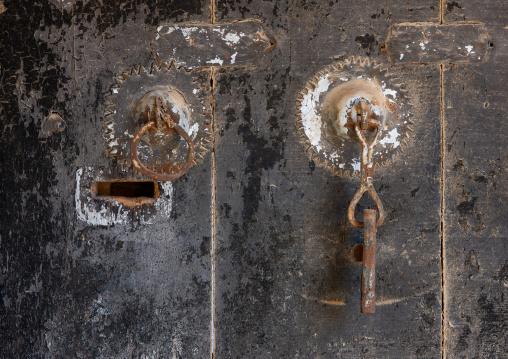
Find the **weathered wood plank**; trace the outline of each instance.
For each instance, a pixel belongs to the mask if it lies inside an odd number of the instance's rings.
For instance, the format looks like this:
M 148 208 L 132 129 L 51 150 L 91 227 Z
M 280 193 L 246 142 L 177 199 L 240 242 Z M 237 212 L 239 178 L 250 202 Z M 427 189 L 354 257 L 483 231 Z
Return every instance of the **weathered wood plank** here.
M 508 131 L 506 124 L 508 75 L 505 64 L 508 53 L 508 44 L 506 40 L 506 17 L 508 13 L 508 3 L 492 1 L 473 1 L 466 4 L 459 2 L 445 14 L 445 20 L 452 20 L 460 13 L 468 20 L 483 21 L 490 36 L 491 52 L 485 63 L 472 67 L 456 65 L 445 68 L 444 77 L 445 163 L 445 296 L 446 300 L 445 315 L 445 352 L 447 358 L 504 358 L 508 352 L 508 306 L 506 297 L 508 284 L 508 194 L 506 187 L 508 180 Z
M 385 49 L 394 65 L 403 64 L 434 63 L 478 63 L 484 61 L 489 47 L 488 35 L 483 24 L 446 24 L 424 23 L 404 23 L 394 25 L 385 44 Z
M 17 1 L 5 4 L 7 10 L 0 15 L 2 23 L 0 60 L 2 75 L 1 89 L 0 192 L 2 222 L 0 236 L 0 358 L 50 357 L 55 358 L 108 358 L 149 357 L 172 358 L 210 357 L 211 259 L 211 176 L 209 155 L 185 176 L 167 186 L 164 211 L 155 208 L 149 213 L 115 211 L 115 205 L 105 209 L 108 221 L 79 216 L 76 206 L 76 175 L 89 169 L 91 177 L 83 178 L 81 195 L 93 202 L 89 192 L 91 182 L 102 178 L 133 179 L 132 172 L 119 170 L 107 156 L 104 144 L 104 98 L 115 77 L 140 66 L 149 67 L 155 60 L 150 52 L 151 26 L 180 20 L 209 21 L 209 3 L 187 1 L 161 1 L 144 4 L 134 1 L 123 2 L 121 6 L 112 1 L 77 1 L 65 6 L 49 4 L 45 1 Z M 194 72 L 190 87 L 207 92 L 205 110 L 210 113 L 210 69 Z M 62 131 L 47 131 L 46 120 L 52 112 L 58 113 L 67 124 Z M 129 98 L 124 98 L 123 105 L 130 106 Z
M 407 67 L 389 70 L 406 84 L 414 105 L 414 133 L 402 156 L 376 173 L 375 185 L 387 209 L 387 221 L 378 231 L 377 280 L 376 287 L 378 302 L 375 316 L 360 315 L 360 285 L 361 265 L 354 260 L 350 250 L 361 238 L 361 232 L 350 227 L 346 218 L 348 204 L 359 184 L 358 179 L 336 177 L 309 160 L 296 131 L 296 98 L 307 82 L 320 70 L 351 55 L 368 55 L 383 62 L 376 40 L 386 38 L 392 21 L 406 21 L 415 14 L 392 2 L 354 4 L 319 2 L 244 2 L 237 4 L 222 1 L 217 4 L 217 18 L 226 21 L 242 17 L 242 9 L 249 9 L 244 15 L 258 16 L 272 26 L 276 46 L 257 69 L 222 69 L 215 72 L 214 85 L 216 124 L 217 201 L 216 285 L 216 358 L 358 358 L 365 357 L 382 358 L 441 357 L 440 160 L 440 70 L 438 66 Z M 428 21 L 437 14 L 428 7 L 421 17 Z M 266 9 L 275 9 L 276 16 Z
M 506 69 L 506 60 L 508 53 L 506 19 L 508 15 L 508 1 L 445 1 L 443 22 L 467 21 L 484 23 L 489 36 L 489 57 L 480 65 L 470 67 L 458 65 L 447 67 L 444 73 L 445 159 L 445 286 L 446 303 L 445 312 L 445 352 L 447 358 L 502 358 L 508 353 L 508 306 L 506 297 L 508 282 L 508 194 L 506 190 L 508 164 L 506 115 L 508 91 L 506 87 L 508 76 Z
M 266 52 L 273 48 L 273 45 L 264 32 L 259 21 L 248 20 L 233 23 L 221 24 L 191 24 L 187 23 L 163 25 L 157 27 L 152 47 L 159 61 L 168 63 L 173 62 L 179 66 L 190 69 L 198 67 L 224 66 L 231 67 L 241 67 L 258 66 Z

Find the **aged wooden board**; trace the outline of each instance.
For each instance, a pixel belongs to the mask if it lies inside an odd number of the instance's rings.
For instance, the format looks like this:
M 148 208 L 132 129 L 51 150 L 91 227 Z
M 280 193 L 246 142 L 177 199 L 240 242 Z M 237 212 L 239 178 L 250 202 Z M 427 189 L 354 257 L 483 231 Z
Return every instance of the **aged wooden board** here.
M 507 238 L 507 133 L 505 123 L 508 73 L 505 68 L 508 3 L 492 0 L 463 2 L 430 0 L 342 2 L 277 0 L 117 2 L 112 0 L 28 1 L 0 1 L 0 216 L 0 358 L 101 358 L 503 358 L 508 351 L 506 291 L 508 287 Z M 354 55 L 378 61 L 404 86 L 413 106 L 412 131 L 402 154 L 376 171 L 374 183 L 385 206 L 387 218 L 377 235 L 377 306 L 375 315 L 360 315 L 361 266 L 350 249 L 362 240 L 362 232 L 349 226 L 346 216 L 348 203 L 359 185 L 359 179 L 335 176 L 309 159 L 297 133 L 297 100 L 307 83 L 323 70 Z M 146 179 L 106 154 L 117 146 L 104 117 L 150 88 L 150 75 L 132 86 L 125 97 L 120 80 L 164 64 L 168 67 L 167 86 L 176 86 L 200 121 L 214 132 L 210 151 L 181 179 L 156 185 L 158 197 L 132 210 L 126 202 L 96 196 L 97 181 Z M 454 40 L 472 40 L 485 45 L 477 64 L 467 44 L 457 52 L 450 51 Z M 419 42 L 421 27 L 431 32 L 423 49 Z M 114 97 L 115 108 L 104 97 L 108 94 Z M 363 198 L 358 211 L 371 205 Z M 433 59 L 428 48 L 443 55 Z M 164 77 L 158 76 L 157 86 L 164 86 Z
M 489 41 L 487 33 L 482 23 L 470 24 L 447 24 L 425 23 L 404 23 L 393 26 L 385 45 L 386 52 L 388 53 L 391 62 L 396 65 L 403 64 L 434 63 L 479 63 L 485 60 L 487 50 L 489 47 Z
M 230 21 L 246 15 L 260 17 L 265 25 L 270 23 L 277 46 L 256 70 L 215 70 L 214 87 L 216 130 L 217 211 L 215 265 L 215 345 L 217 358 L 348 358 L 371 357 L 376 358 L 437 357 L 441 356 L 440 160 L 440 67 L 432 66 L 388 69 L 406 82 L 415 106 L 414 131 L 402 157 L 377 172 L 375 184 L 386 206 L 388 218 L 378 233 L 378 307 L 375 315 L 360 315 L 360 283 L 361 265 L 351 256 L 351 248 L 361 240 L 361 233 L 349 226 L 346 216 L 348 203 L 359 185 L 358 179 L 336 177 L 309 160 L 296 131 L 296 99 L 305 85 L 318 71 L 352 55 L 363 55 L 386 62 L 380 53 L 378 40 L 386 37 L 393 21 L 412 20 L 412 12 L 388 2 L 364 4 L 308 3 L 275 1 L 234 4 L 218 2 L 216 19 Z M 422 5 L 420 19 L 438 19 L 435 11 Z M 269 6 L 276 15 L 266 11 Z
M 162 25 L 157 27 L 152 47 L 159 61 L 172 62 L 185 68 L 207 67 L 214 66 L 241 67 L 258 66 L 267 51 L 273 47 L 263 30 L 259 21 L 249 20 L 234 23 L 209 25 L 190 23 Z
M 154 26 L 162 22 L 191 21 L 209 21 L 209 5 L 196 1 L 165 1 L 143 5 L 136 2 L 92 1 L 74 1 L 65 7 L 61 1 L 4 1 L 6 11 L 0 14 L 2 24 L 0 57 L 1 69 L 1 183 L 0 198 L 2 219 L 0 246 L 0 357 L 5 358 L 146 358 L 150 357 L 173 358 L 208 357 L 210 349 L 211 247 L 211 176 L 209 155 L 180 180 L 162 186 L 162 195 L 153 209 L 145 213 L 141 210 L 125 211 L 115 204 L 101 207 L 90 195 L 90 183 L 100 179 L 133 179 L 132 171 L 119 169 L 107 155 L 104 140 L 104 97 L 117 76 L 140 66 L 148 67 L 155 61 L 150 50 Z M 195 89 L 210 94 L 210 70 L 197 71 L 184 92 Z M 205 109 L 210 117 L 210 103 L 207 98 Z M 51 115 L 56 112 L 65 124 Z
M 484 64 L 473 66 L 446 66 L 444 73 L 445 166 L 445 282 L 446 286 L 445 327 L 445 352 L 447 358 L 504 358 L 508 352 L 508 193 L 506 187 L 508 180 L 508 130 L 506 126 L 508 72 L 506 68 L 506 59 L 508 52 L 506 21 L 508 6 L 507 2 L 487 1 L 450 1 L 446 3 L 445 22 L 462 21 L 483 21 L 490 36 L 490 55 Z

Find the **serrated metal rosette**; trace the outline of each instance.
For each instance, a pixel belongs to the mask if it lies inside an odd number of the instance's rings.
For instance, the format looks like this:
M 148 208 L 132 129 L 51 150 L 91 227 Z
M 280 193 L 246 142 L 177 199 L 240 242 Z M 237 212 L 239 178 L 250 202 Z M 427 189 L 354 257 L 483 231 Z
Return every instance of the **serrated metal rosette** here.
M 185 130 L 194 144 L 195 154 L 193 162 L 201 160 L 208 149 L 211 139 L 211 115 L 210 104 L 209 71 L 186 71 L 171 64 L 159 67 L 155 65 L 148 69 L 141 66 L 114 79 L 114 83 L 105 97 L 105 131 L 104 136 L 107 154 L 116 160 L 117 164 L 123 167 L 127 167 L 132 165 L 130 146 L 136 134 L 147 121 L 147 110 L 156 98 L 162 99 L 167 106 L 167 110 L 173 120 Z M 176 172 L 182 167 L 186 160 L 186 154 L 188 146 L 183 138 L 173 129 L 168 128 L 163 131 L 154 128 L 142 136 L 137 147 L 140 160 L 155 172 L 163 174 Z
M 406 144 L 411 128 L 410 120 L 412 109 L 404 84 L 378 63 L 362 57 L 352 57 L 325 70 L 318 73 L 308 82 L 297 100 L 297 116 L 296 125 L 301 140 L 311 160 L 338 175 L 359 176 L 361 167 L 361 149 L 354 130 L 346 125 L 354 107 L 360 100 L 368 102 L 372 111 L 380 120 L 378 144 L 375 149 L 374 156 L 375 163 L 379 166 L 391 162 L 394 157 L 402 152 L 402 147 Z

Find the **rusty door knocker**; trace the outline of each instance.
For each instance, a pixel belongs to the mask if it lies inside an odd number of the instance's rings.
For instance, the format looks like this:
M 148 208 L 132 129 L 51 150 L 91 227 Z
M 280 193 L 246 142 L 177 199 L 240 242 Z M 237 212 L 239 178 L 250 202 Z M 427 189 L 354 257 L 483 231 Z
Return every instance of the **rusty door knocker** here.
M 134 167 L 143 174 L 151 178 L 162 181 L 170 181 L 179 178 L 188 171 L 193 164 L 195 153 L 194 145 L 189 135 L 177 122 L 172 119 L 166 103 L 160 96 L 155 96 L 153 106 L 149 106 L 146 110 L 147 114 L 147 121 L 139 130 L 135 135 L 130 146 L 130 156 Z M 174 129 L 186 142 L 188 147 L 187 152 L 186 161 L 178 171 L 171 173 L 159 173 L 150 169 L 140 161 L 138 153 L 138 145 L 141 138 L 147 131 L 155 128 L 156 131 L 161 131 Z
M 367 58 L 352 57 L 323 69 L 310 79 L 297 100 L 297 113 L 296 126 L 302 142 L 310 159 L 335 175 L 347 177 L 359 176 L 361 180 L 359 188 L 354 195 L 348 207 L 348 220 L 354 228 L 363 228 L 364 240 L 357 248 L 363 248 L 362 259 L 362 268 L 361 313 L 375 313 L 375 290 L 376 230 L 384 221 L 384 212 L 383 205 L 373 185 L 373 177 L 375 168 L 391 163 L 395 157 L 402 153 L 402 149 L 410 137 L 411 127 L 412 106 L 405 86 L 397 75 L 381 64 Z M 374 202 L 376 209 L 363 209 L 363 223 L 355 218 L 355 209 L 362 197 L 367 191 Z M 361 146 L 361 155 L 359 151 L 358 140 Z
M 375 113 L 370 110 L 370 106 L 367 102 L 360 100 L 352 109 L 348 117 L 348 121 L 345 126 L 354 130 L 361 144 L 362 151 L 361 158 L 361 183 L 359 188 L 352 199 L 348 208 L 348 219 L 352 226 L 364 229 L 364 235 L 362 265 L 361 304 L 361 313 L 375 313 L 375 273 L 376 229 L 384 222 L 384 211 L 382 203 L 373 185 L 373 177 L 375 166 L 373 155 L 379 136 L 379 122 Z M 355 208 L 365 192 L 369 193 L 378 210 L 364 209 L 363 216 L 364 221 L 360 222 L 355 219 Z M 371 136 L 373 137 L 369 144 L 367 137 L 369 131 L 375 131 Z

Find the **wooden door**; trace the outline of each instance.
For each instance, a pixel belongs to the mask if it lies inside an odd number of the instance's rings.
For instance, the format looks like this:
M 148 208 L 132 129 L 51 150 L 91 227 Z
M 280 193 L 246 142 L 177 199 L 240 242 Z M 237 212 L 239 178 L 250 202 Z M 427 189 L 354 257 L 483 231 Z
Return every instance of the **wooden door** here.
M 507 5 L 497 1 L 313 1 L 67 1 L 0 1 L 1 147 L 0 354 L 7 358 L 500 358 L 508 353 L 506 289 L 508 284 L 507 239 L 506 143 L 505 114 L 507 72 L 503 60 L 507 56 L 506 23 Z M 401 154 L 375 171 L 374 184 L 385 206 L 386 218 L 377 235 L 376 314 L 360 315 L 361 263 L 356 260 L 351 249 L 363 240 L 362 233 L 347 222 L 347 208 L 360 179 L 337 175 L 309 157 L 298 130 L 298 103 L 307 86 L 321 71 L 354 58 L 377 62 L 403 86 L 411 103 L 411 131 Z M 109 138 L 108 115 L 128 110 L 145 85 L 174 87 L 183 97 L 205 133 L 197 162 L 185 175 L 171 182 L 154 181 L 153 201 L 134 206 L 97 195 L 97 183 L 139 180 L 149 181 L 110 153 L 115 138 Z M 212 37 L 235 28 L 240 39 Z

